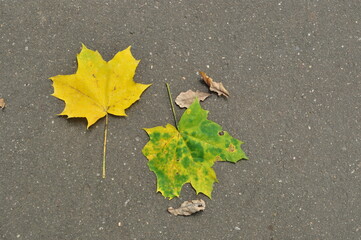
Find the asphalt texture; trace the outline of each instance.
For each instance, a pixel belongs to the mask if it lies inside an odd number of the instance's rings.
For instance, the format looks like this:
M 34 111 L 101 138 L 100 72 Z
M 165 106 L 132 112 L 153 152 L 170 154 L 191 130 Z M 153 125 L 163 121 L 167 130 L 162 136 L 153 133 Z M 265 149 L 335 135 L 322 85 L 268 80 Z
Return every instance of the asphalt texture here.
M 0 239 L 202 239 L 361 239 L 361 156 L 360 104 L 361 100 L 361 4 L 358 0 L 340 1 L 268 1 L 211 1 L 142 1 L 138 0 L 70 1 L 27 1 L 1 0 L 0 7 L 0 96 L 8 105 L 0 113 Z M 180 197 L 169 201 L 156 191 L 156 176 L 147 168 L 147 160 L 140 151 L 148 140 L 148 135 L 141 129 L 174 123 L 165 84 L 169 82 L 173 97 L 188 89 L 208 91 L 197 73 L 200 69 L 217 81 L 221 81 L 232 95 L 227 99 L 214 95 L 201 105 L 210 112 L 209 119 L 221 124 L 231 135 L 245 142 L 243 147 L 250 160 L 235 163 L 216 163 L 214 167 L 219 183 L 215 184 L 211 200 L 202 194 L 197 195 L 189 185 L 184 186 Z M 134 81 L 153 84 L 142 96 L 140 100 L 127 110 L 128 117 L 110 117 L 109 122 L 107 179 L 101 179 L 104 118 L 86 131 L 86 119 L 68 119 L 56 115 L 64 109 L 64 102 L 51 96 L 53 92 L 52 83 L 48 78 L 60 74 L 73 74 L 77 69 L 76 56 L 83 43 L 92 50 L 97 50 L 109 61 L 116 53 L 131 45 L 134 56 L 141 60 Z M 204 212 L 187 217 L 172 216 L 167 211 L 168 206 L 177 207 L 183 200 L 204 199 L 207 205 Z M 184 110 L 177 108 L 177 116 L 181 115 Z

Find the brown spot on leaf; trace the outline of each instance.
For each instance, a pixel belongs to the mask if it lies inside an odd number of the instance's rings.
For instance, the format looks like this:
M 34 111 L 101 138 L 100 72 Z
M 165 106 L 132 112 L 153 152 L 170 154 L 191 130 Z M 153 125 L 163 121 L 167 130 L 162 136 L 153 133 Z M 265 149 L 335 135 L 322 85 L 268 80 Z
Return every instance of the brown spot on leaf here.
M 225 134 L 223 133 L 225 132 L 222 131 L 218 132 L 219 137 L 220 136 L 223 136 Z
M 232 152 L 236 151 L 235 150 L 235 146 L 232 144 L 230 144 L 227 150 L 227 151 Z

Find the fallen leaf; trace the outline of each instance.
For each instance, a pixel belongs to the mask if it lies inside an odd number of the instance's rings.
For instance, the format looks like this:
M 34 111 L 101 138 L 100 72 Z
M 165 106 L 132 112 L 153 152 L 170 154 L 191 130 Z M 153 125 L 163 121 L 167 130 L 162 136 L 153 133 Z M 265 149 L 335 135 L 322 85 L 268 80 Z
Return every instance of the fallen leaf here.
M 53 82 L 54 91 L 53 96 L 65 101 L 66 105 L 63 112 L 58 115 L 66 115 L 70 118 L 83 117 L 87 119 L 87 129 L 101 118 L 109 114 L 120 116 L 126 116 L 125 109 L 129 108 L 133 103 L 139 99 L 144 90 L 151 85 L 137 83 L 132 80 L 139 61 L 134 58 L 131 53 L 130 47 L 116 54 L 113 59 L 108 62 L 104 61 L 98 51 L 92 51 L 82 44 L 82 51 L 77 55 L 78 65 L 77 73 L 70 75 L 60 75 L 50 78 Z
M 202 109 L 198 100 L 195 100 L 191 106 L 185 111 L 178 124 L 178 129 L 169 124 L 152 128 L 144 128 L 150 138 L 149 142 L 145 145 L 142 151 L 148 160 L 148 165 L 151 171 L 155 172 L 157 179 L 157 191 L 161 192 L 163 196 L 171 198 L 179 196 L 182 186 L 186 183 L 190 183 L 197 193 L 202 193 L 211 198 L 211 193 L 213 189 L 213 183 L 218 181 L 215 172 L 212 167 L 216 161 L 226 161 L 234 163 L 242 159 L 248 159 L 241 148 L 242 142 L 230 136 L 228 132 L 222 130 L 222 127 L 216 123 L 207 119 L 208 111 Z
M 6 105 L 5 100 L 2 98 L 0 98 L 0 108 L 4 109 Z
M 82 44 L 82 50 L 77 56 L 78 68 L 75 74 L 69 75 L 60 75 L 50 78 L 53 82 L 54 91 L 53 96 L 63 100 L 66 104 L 64 110 L 58 115 L 65 115 L 69 118 L 82 117 L 87 118 L 87 129 L 101 118 L 105 116 L 103 161 L 103 179 L 105 177 L 106 142 L 108 125 L 108 114 L 119 116 L 126 116 L 125 110 L 138 100 L 145 89 L 151 85 L 137 83 L 133 81 L 136 69 L 139 62 L 131 55 L 130 47 L 116 54 L 113 59 L 107 62 L 104 60 L 98 51 L 92 51 Z
M 173 207 L 169 207 L 168 210 L 168 212 L 176 216 L 179 215 L 188 216 L 197 212 L 205 210 L 206 204 L 205 206 L 205 202 L 201 199 L 199 200 L 195 200 L 187 201 L 183 202 L 179 208 L 175 209 Z
M 219 94 L 217 95 L 220 96 L 222 95 L 226 97 L 229 97 L 229 93 L 225 88 L 222 83 L 214 82 L 213 79 L 208 76 L 203 72 L 200 71 L 199 73 L 201 74 L 202 78 L 207 85 L 208 85 L 210 90 Z
M 200 101 L 203 101 L 208 97 L 211 95 L 208 93 L 203 92 L 199 92 L 198 90 L 195 92 L 191 90 L 186 91 L 188 92 L 181 92 L 177 97 L 175 100 L 176 103 L 179 107 L 184 108 L 188 108 L 194 101 L 197 97 Z

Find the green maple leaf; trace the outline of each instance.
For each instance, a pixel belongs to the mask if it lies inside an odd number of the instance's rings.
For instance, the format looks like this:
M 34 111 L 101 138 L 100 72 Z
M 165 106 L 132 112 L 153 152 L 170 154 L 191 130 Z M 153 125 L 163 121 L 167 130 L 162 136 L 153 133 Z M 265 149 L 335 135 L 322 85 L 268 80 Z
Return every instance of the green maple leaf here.
M 157 191 L 161 192 L 163 196 L 171 198 L 179 196 L 182 186 L 186 183 L 191 183 L 192 187 L 196 190 L 197 194 L 201 192 L 210 198 L 214 182 L 218 182 L 215 172 L 212 167 L 216 161 L 222 161 L 235 162 L 247 158 L 241 147 L 242 142 L 232 137 L 226 131 L 222 131 L 222 127 L 216 123 L 207 119 L 208 111 L 202 109 L 198 100 L 195 100 L 191 106 L 185 111 L 179 122 L 178 129 L 169 124 L 152 128 L 144 128 L 151 140 L 144 146 L 142 152 L 149 159 L 148 166 L 157 176 Z

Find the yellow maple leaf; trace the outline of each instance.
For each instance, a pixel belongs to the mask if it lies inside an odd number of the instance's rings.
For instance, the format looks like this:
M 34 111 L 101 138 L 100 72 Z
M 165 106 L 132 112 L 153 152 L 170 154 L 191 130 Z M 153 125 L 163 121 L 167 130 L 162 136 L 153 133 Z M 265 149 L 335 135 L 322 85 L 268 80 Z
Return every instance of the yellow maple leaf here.
M 102 57 L 98 51 L 89 50 L 83 43 L 81 52 L 77 56 L 78 68 L 75 74 L 69 75 L 60 75 L 49 78 L 53 81 L 54 92 L 52 95 L 64 101 L 66 105 L 63 112 L 58 115 L 65 115 L 69 118 L 82 117 L 86 118 L 88 123 L 86 128 L 88 128 L 101 118 L 106 116 L 104 136 L 103 169 L 103 178 L 105 178 L 106 140 L 107 136 L 108 114 L 119 116 L 126 116 L 125 110 L 138 100 L 143 92 L 151 85 L 149 84 L 141 84 L 133 81 L 136 69 L 139 63 L 131 54 L 130 47 L 117 53 L 112 60 L 106 62 Z
M 78 68 L 75 74 L 69 75 L 60 75 L 50 78 L 53 82 L 54 91 L 53 96 L 65 101 L 66 105 L 63 112 L 58 115 L 66 115 L 70 118 L 79 117 L 86 117 L 88 124 L 88 128 L 101 118 L 109 114 L 120 116 L 126 116 L 125 109 L 129 108 L 133 103 L 139 99 L 144 90 L 150 86 L 150 84 L 142 84 L 134 82 L 133 79 L 139 60 L 137 60 L 131 55 L 130 47 L 116 54 L 113 59 L 107 62 L 101 56 L 98 51 L 92 51 L 82 44 L 82 50 L 77 56 Z

